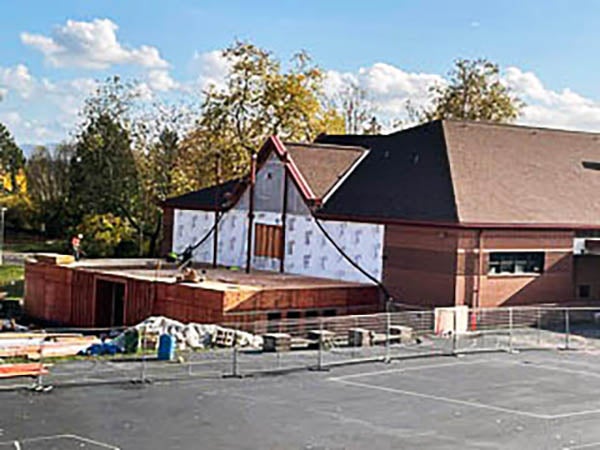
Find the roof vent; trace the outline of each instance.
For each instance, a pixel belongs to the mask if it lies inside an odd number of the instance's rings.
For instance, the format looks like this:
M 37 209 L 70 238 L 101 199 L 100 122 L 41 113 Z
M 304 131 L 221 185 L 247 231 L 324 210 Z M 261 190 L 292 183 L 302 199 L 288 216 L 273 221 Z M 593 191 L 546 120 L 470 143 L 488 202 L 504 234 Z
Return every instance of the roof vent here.
M 599 170 L 600 172 L 600 162 L 590 161 L 582 161 L 582 166 L 587 169 L 594 170 Z
M 414 165 L 416 165 L 418 163 L 420 158 L 418 153 L 417 152 L 413 152 L 411 156 L 411 160 Z

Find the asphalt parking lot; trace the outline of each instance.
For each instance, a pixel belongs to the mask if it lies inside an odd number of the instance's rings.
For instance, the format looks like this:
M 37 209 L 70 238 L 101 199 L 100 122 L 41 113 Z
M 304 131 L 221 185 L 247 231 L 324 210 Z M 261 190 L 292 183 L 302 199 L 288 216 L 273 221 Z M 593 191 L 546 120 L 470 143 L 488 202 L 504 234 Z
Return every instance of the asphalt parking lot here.
M 514 449 L 600 449 L 600 362 L 597 355 L 588 353 L 545 351 L 514 354 L 501 353 L 429 358 L 341 367 L 327 372 L 305 371 L 275 376 L 258 376 L 239 379 L 195 378 L 145 385 L 128 383 L 72 387 L 58 387 L 46 395 L 26 391 L 0 392 L 0 449 L 42 450 L 59 449 L 270 449 Z

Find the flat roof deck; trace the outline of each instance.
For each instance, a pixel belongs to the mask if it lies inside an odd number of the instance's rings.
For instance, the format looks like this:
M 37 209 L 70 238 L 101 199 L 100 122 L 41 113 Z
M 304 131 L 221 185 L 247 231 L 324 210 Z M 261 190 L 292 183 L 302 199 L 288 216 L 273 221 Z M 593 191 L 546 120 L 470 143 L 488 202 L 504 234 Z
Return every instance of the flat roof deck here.
M 209 265 L 201 264 L 194 264 L 193 266 L 205 280 L 198 283 L 180 283 L 194 287 L 215 290 L 235 290 L 239 289 L 252 290 L 315 289 L 365 287 L 373 287 L 373 284 L 342 281 L 338 280 L 265 271 L 253 270 L 248 274 L 242 269 L 234 270 L 224 267 L 213 268 Z M 160 259 L 143 259 L 88 259 L 65 265 L 70 268 L 87 270 L 111 276 L 116 276 L 171 283 L 175 283 L 175 277 L 179 272 L 174 264 L 170 264 Z

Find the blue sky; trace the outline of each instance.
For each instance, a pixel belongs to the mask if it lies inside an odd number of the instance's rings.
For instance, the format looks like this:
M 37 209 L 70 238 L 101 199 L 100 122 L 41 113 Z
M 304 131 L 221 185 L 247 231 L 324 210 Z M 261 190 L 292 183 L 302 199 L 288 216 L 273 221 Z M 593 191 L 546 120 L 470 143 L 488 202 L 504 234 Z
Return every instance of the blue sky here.
M 85 94 L 94 86 L 92 81 L 113 74 L 137 78 L 147 83 L 148 95 L 186 96 L 210 82 L 218 82 L 225 69 L 216 52 L 237 38 L 250 40 L 285 59 L 300 48 L 308 51 L 319 65 L 330 72 L 328 87 L 333 91 L 352 79 L 372 91 L 374 105 L 384 117 L 400 117 L 405 99 L 425 104 L 427 85 L 441 81 L 456 57 L 486 57 L 502 65 L 504 80 L 528 103 L 521 122 L 578 129 L 600 129 L 600 85 L 597 81 L 597 55 L 600 49 L 600 2 L 534 1 L 334 1 L 229 1 L 156 0 L 4 1 L 0 30 L 0 92 L 6 97 L 0 104 L 0 121 L 7 123 L 21 143 L 62 140 L 77 120 L 76 112 Z

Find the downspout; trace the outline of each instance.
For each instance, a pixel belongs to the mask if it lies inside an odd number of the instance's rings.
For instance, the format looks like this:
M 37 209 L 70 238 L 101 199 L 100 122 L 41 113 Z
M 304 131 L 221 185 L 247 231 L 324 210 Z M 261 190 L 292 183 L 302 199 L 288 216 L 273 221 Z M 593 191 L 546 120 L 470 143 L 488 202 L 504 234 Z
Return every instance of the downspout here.
M 476 280 L 477 280 L 476 286 L 477 286 L 475 294 L 475 302 L 474 307 L 479 308 L 481 305 L 481 280 L 483 267 L 484 263 L 483 258 L 483 247 L 482 242 L 483 234 L 483 230 L 479 229 L 477 233 L 478 259 Z
M 251 170 L 250 179 L 249 202 L 248 220 L 247 241 L 246 273 L 250 273 L 251 267 L 252 245 L 253 232 L 254 210 L 254 190 L 256 179 L 256 165 L 257 157 L 254 152 L 251 157 Z
M 219 212 L 220 184 L 220 157 L 217 153 L 215 163 L 215 180 L 216 184 L 215 195 L 215 206 L 214 225 L 213 248 L 213 268 L 216 268 L 218 264 L 218 245 L 219 233 L 218 226 L 220 211 Z
M 287 169 L 288 157 L 287 152 L 284 156 L 284 169 L 283 173 L 284 177 L 283 196 L 282 209 L 282 217 L 281 215 L 282 226 L 281 241 L 280 243 L 282 251 L 280 262 L 280 273 L 284 273 L 285 269 L 285 260 L 286 228 L 287 217 L 288 199 L 288 176 Z

